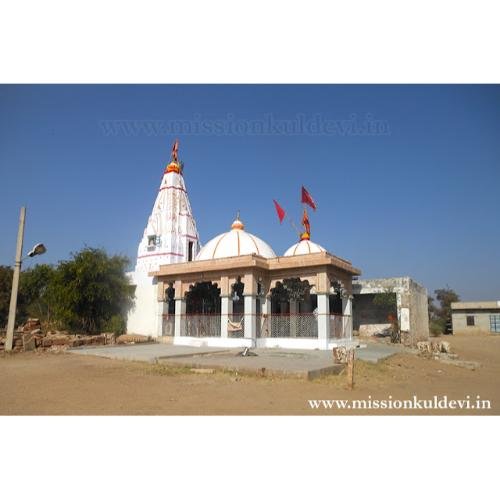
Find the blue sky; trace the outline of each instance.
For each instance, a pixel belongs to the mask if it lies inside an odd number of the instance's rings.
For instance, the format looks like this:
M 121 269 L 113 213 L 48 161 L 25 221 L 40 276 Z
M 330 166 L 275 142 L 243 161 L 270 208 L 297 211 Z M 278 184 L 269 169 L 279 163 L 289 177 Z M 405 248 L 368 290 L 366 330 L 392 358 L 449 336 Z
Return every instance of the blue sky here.
M 280 255 L 297 239 L 290 224 L 279 225 L 272 202 L 275 197 L 298 223 L 301 215 L 300 188 L 304 183 L 317 202 L 318 210 L 310 215 L 313 240 L 362 269 L 365 278 L 409 275 L 431 290 L 448 285 L 457 290 L 463 299 L 500 299 L 500 86 L 333 85 L 329 86 L 115 85 L 80 86 L 76 85 L 2 85 L 0 95 L 0 265 L 13 263 L 20 205 L 27 204 L 25 249 L 42 240 L 49 249 L 37 262 L 57 262 L 86 245 L 102 247 L 112 253 L 123 253 L 133 260 L 175 137 L 180 138 L 180 157 L 185 163 L 185 180 L 202 243 L 228 229 L 238 208 L 247 230 L 266 240 Z

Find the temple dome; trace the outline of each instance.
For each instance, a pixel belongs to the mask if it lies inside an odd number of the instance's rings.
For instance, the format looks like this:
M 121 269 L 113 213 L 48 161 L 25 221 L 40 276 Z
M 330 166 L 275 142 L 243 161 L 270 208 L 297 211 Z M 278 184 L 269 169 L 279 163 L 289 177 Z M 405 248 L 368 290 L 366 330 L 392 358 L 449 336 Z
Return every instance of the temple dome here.
M 243 222 L 239 221 L 239 216 L 233 223 L 230 231 L 217 236 L 204 245 L 198 254 L 195 260 L 206 260 L 233 257 L 244 255 L 256 254 L 265 258 L 275 258 L 276 254 L 268 244 L 254 235 L 245 231 Z
M 301 241 L 293 245 L 285 252 L 284 256 L 293 256 L 310 254 L 317 253 L 326 252 L 326 249 L 310 240 L 308 234 L 304 233 L 301 238 Z

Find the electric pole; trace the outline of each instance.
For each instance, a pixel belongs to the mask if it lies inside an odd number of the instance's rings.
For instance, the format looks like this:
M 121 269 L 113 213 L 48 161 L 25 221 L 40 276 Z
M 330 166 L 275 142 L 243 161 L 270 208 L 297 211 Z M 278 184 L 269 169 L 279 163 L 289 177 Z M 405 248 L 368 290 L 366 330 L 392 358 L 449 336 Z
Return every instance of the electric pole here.
M 12 285 L 8 322 L 5 347 L 5 351 L 11 351 L 13 347 L 14 330 L 15 326 L 17 302 L 22 256 L 23 243 L 26 209 L 27 208 L 21 206 L 17 242 L 15 262 Z

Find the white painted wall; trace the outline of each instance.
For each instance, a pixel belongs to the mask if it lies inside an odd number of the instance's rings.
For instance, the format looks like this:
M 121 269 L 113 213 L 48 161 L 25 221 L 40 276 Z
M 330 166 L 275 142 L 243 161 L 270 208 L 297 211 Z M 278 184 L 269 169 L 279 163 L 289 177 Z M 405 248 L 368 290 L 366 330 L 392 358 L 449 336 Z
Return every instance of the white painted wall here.
M 127 322 L 127 332 L 132 333 L 151 336 L 155 337 L 158 336 L 158 307 L 162 304 L 157 301 L 157 286 L 150 277 L 142 275 L 136 276 L 136 273 L 129 273 L 132 283 L 136 284 L 134 306 L 129 312 Z

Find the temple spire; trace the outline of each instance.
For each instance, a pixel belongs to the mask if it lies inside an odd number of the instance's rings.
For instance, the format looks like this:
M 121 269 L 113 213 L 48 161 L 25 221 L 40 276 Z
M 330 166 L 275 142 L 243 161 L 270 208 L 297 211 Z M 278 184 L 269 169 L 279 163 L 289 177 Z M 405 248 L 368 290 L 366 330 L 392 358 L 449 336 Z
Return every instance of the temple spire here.
M 179 147 L 179 141 L 177 138 L 172 146 L 170 163 L 166 166 L 165 173 L 174 172 L 178 174 L 182 174 L 183 166 L 182 162 L 179 161 L 178 153 Z

